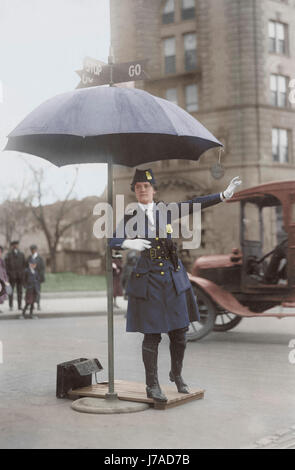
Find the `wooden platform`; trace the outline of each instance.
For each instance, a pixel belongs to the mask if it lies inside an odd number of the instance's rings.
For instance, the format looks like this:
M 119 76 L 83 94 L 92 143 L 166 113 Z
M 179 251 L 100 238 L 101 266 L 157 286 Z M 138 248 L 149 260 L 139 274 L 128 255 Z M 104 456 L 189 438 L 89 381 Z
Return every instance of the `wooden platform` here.
M 156 409 L 164 409 L 184 404 L 190 401 L 203 398 L 204 396 L 204 390 L 200 389 L 194 389 L 188 394 L 181 394 L 177 392 L 176 386 L 161 386 L 162 390 L 168 398 L 168 402 L 164 403 L 155 402 L 146 396 L 145 384 L 120 380 L 115 380 L 115 391 L 117 394 L 119 399 L 123 400 L 141 402 L 147 403 Z M 75 399 L 81 397 L 89 397 L 104 398 L 106 393 L 108 392 L 108 382 L 102 382 L 104 383 L 94 384 L 90 386 L 77 389 L 70 391 L 69 398 Z

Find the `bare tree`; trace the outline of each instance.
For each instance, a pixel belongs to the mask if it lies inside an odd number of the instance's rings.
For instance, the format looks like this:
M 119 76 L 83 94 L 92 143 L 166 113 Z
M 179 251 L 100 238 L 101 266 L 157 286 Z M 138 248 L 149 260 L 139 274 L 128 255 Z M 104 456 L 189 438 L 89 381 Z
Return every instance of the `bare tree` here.
M 21 240 L 24 235 L 34 230 L 35 222 L 31 214 L 29 203 L 29 197 L 25 195 L 25 183 L 24 181 L 21 187 L 16 194 L 8 193 L 4 196 L 4 201 L 0 206 L 0 232 L 5 238 L 5 244 L 8 248 L 13 239 Z
M 29 165 L 32 172 L 34 183 L 29 205 L 32 213 L 38 225 L 43 232 L 46 238 L 50 255 L 51 271 L 56 273 L 56 257 L 58 245 L 61 239 L 69 229 L 75 225 L 81 224 L 86 221 L 93 215 L 83 200 L 79 201 L 73 198 L 73 191 L 76 184 L 78 173 L 76 169 L 76 175 L 66 195 L 63 200 L 50 205 L 45 205 L 43 201 L 48 192 L 48 188 L 45 187 L 44 174 L 44 170 L 37 170 Z

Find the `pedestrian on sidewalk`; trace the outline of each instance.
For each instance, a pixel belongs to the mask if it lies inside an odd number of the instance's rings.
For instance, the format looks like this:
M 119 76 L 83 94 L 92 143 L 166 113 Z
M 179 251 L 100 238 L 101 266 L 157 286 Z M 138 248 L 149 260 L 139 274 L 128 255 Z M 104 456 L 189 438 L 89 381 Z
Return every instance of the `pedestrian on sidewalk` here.
M 5 265 L 10 285 L 11 285 L 12 291 L 11 295 L 9 295 L 9 307 L 11 312 L 13 309 L 13 303 L 14 287 L 16 286 L 17 293 L 18 309 L 21 310 L 22 308 L 22 287 L 24 270 L 26 266 L 25 258 L 24 253 L 21 252 L 18 247 L 20 242 L 16 240 L 10 243 L 11 248 L 5 258 Z
M 40 302 L 41 294 L 41 284 L 46 281 L 45 280 L 45 264 L 43 259 L 39 254 L 37 245 L 34 244 L 30 246 L 31 255 L 28 257 L 27 262 L 28 267 L 30 262 L 35 262 L 36 264 L 36 270 L 38 274 L 40 283 L 40 287 L 39 292 L 37 299 L 37 310 L 41 310 Z
M 26 309 L 30 306 L 30 311 L 29 318 L 33 318 L 34 303 L 37 301 L 40 289 L 40 282 L 38 273 L 36 268 L 37 266 L 35 262 L 31 261 L 28 268 L 25 269 L 23 279 L 23 284 L 26 290 L 25 299 L 25 306 L 22 312 L 24 318 L 26 318 L 25 313 L 26 315 Z

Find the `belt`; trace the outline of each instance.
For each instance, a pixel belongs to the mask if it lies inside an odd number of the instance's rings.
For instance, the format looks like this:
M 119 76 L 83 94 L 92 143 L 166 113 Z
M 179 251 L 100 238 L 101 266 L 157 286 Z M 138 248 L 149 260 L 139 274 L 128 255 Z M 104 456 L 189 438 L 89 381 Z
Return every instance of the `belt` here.
M 142 251 L 141 254 L 142 256 L 147 257 L 152 260 L 161 259 L 169 259 L 172 263 L 175 270 L 179 270 L 178 257 L 176 253 L 176 251 L 172 252 L 168 250 L 163 247 L 161 247 L 161 249 L 152 248 Z
M 171 255 L 169 251 L 162 248 L 161 249 L 151 248 L 149 249 L 147 249 L 140 253 L 142 254 L 142 255 L 151 259 L 158 259 L 160 255 L 162 257 L 160 258 L 164 258 L 168 259 L 171 258 Z

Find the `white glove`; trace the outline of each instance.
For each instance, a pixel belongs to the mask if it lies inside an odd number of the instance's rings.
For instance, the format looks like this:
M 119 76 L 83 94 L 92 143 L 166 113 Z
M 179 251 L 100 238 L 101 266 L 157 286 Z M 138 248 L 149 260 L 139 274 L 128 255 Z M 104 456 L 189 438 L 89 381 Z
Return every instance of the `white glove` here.
M 124 240 L 124 241 L 121 246 L 121 247 L 125 249 L 131 249 L 139 251 L 144 251 L 145 249 L 149 249 L 151 246 L 151 241 L 144 239 L 133 239 L 129 240 Z
M 242 184 L 242 181 L 239 176 L 237 176 L 232 179 L 225 191 L 223 191 L 223 195 L 225 199 L 230 199 L 233 195 L 239 185 Z

